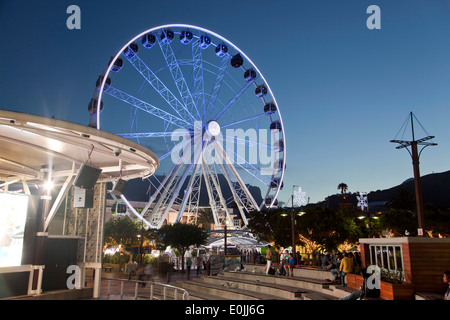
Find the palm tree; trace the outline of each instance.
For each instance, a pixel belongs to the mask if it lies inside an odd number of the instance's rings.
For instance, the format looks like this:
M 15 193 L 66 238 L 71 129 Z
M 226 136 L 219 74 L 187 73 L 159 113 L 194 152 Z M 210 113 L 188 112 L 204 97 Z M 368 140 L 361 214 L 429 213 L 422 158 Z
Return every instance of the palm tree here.
M 199 212 L 199 214 L 197 218 L 197 225 L 202 226 L 207 230 L 209 230 L 211 229 L 211 225 L 215 223 L 211 208 L 205 208 L 203 212 Z
M 344 183 L 340 183 L 337 188 L 338 190 L 339 188 L 341 190 L 341 194 L 344 194 L 348 189 L 348 188 L 347 184 Z

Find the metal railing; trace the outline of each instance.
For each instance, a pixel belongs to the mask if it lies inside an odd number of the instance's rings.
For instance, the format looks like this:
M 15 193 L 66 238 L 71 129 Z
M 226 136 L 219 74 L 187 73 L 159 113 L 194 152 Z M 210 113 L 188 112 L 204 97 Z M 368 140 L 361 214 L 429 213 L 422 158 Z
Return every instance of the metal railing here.
M 121 299 L 148 300 L 189 300 L 189 295 L 188 291 L 182 288 L 157 282 L 149 281 L 133 280 L 114 278 L 107 278 L 103 281 L 107 281 L 107 290 L 106 294 L 109 300 L 112 297 L 118 297 Z M 112 282 L 120 282 L 120 287 L 112 286 Z

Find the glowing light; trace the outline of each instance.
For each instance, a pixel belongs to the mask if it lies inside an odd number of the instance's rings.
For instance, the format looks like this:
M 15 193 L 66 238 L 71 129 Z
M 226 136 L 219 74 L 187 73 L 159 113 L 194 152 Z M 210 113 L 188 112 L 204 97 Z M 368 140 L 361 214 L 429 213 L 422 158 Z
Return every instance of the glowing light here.
M 49 191 L 50 189 L 51 191 L 53 187 L 53 183 L 52 181 L 48 181 L 46 182 L 45 182 L 43 186 L 44 186 L 45 189 Z
M 358 202 L 357 206 L 361 208 L 361 211 L 364 211 L 364 208 L 368 208 L 368 200 L 367 195 L 360 195 L 358 196 L 357 197 Z
M 293 206 L 295 207 L 299 207 L 307 204 L 306 196 L 306 192 L 303 192 L 301 187 L 300 186 L 295 190 L 294 188 L 293 197 Z

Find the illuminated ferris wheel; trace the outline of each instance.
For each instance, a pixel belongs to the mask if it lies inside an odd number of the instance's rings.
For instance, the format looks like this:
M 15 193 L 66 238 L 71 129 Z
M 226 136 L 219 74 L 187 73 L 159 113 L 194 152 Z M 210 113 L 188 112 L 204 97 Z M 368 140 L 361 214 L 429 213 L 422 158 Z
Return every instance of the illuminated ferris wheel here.
M 246 212 L 274 205 L 279 192 L 283 187 L 286 153 L 286 145 L 281 115 L 274 96 L 266 80 L 256 66 L 237 46 L 214 32 L 194 26 L 173 24 L 161 26 L 144 31 L 131 39 L 110 60 L 103 74 L 98 78 L 94 95 L 89 105 L 92 126 L 116 133 L 150 148 L 158 157 L 163 178 L 158 179 L 156 175 L 148 178 L 153 186 L 150 199 L 139 216 L 151 228 L 160 228 L 170 211 L 177 211 L 177 221 L 187 215 L 187 223 L 195 223 L 205 200 L 210 208 L 217 228 L 237 228 L 232 218 L 232 210 L 239 215 L 243 223 L 240 228 L 247 226 Z

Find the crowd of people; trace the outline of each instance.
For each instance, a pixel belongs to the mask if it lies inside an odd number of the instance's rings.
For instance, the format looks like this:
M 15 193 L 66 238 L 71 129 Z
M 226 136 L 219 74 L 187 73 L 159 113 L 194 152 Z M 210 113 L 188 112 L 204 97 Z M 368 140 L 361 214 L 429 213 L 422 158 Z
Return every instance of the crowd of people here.
M 359 274 L 362 267 L 362 263 L 360 255 L 358 252 L 345 252 L 341 253 L 336 251 L 332 256 L 329 252 L 325 252 L 325 253 L 321 260 L 321 264 L 319 268 L 326 270 L 330 270 L 333 279 L 332 280 L 333 283 L 339 283 L 345 286 L 345 276 L 350 273 L 354 273 Z

